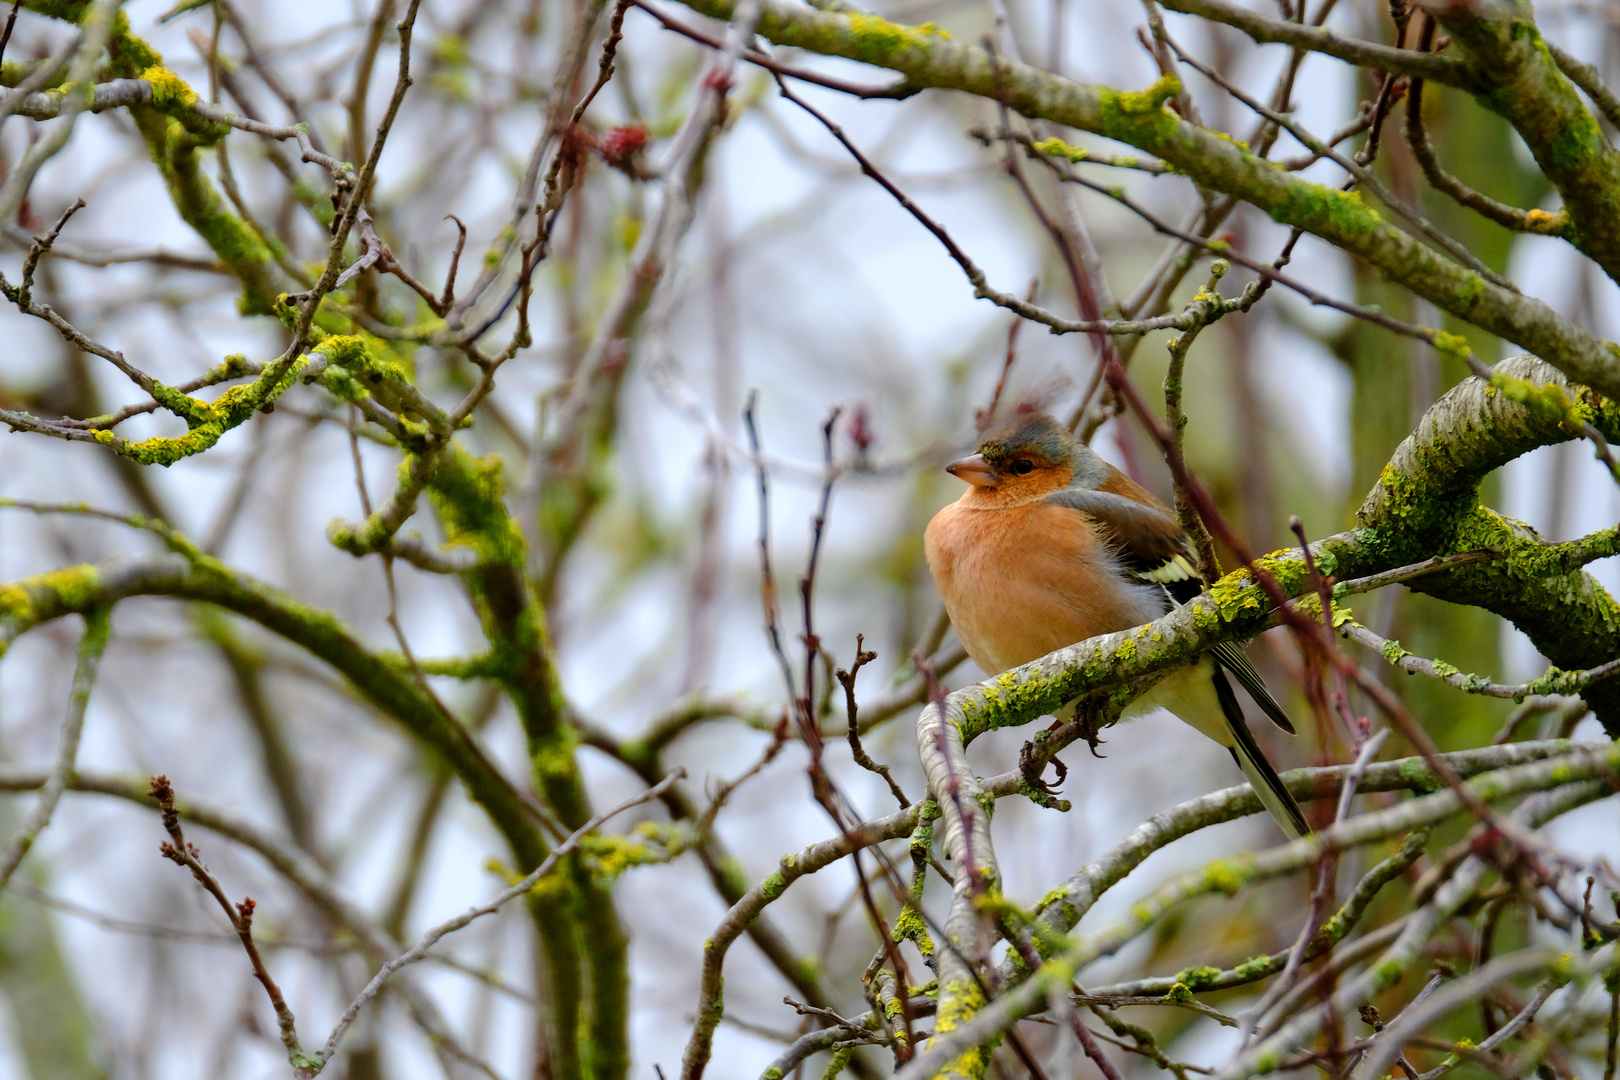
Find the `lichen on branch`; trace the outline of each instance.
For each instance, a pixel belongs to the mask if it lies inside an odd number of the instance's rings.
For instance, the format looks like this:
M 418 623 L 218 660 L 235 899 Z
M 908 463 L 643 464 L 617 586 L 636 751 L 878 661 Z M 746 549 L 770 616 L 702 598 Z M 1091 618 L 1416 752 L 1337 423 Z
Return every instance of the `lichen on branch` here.
M 1302 229 L 1362 260 L 1446 312 L 1527 349 L 1579 381 L 1612 397 L 1620 397 L 1620 353 L 1540 300 L 1490 282 L 1394 226 L 1355 193 L 1307 180 L 1254 153 L 1228 136 L 1192 124 L 1163 105 L 1175 92 L 1167 81 L 1139 94 L 1069 80 L 940 35 L 866 16 L 855 17 L 782 0 L 763 0 L 758 32 L 779 44 L 865 62 L 896 71 L 914 86 L 957 90 L 1002 102 L 1023 114 L 1112 138 L 1152 154 L 1200 186 L 1250 203 L 1282 224 Z M 686 0 L 689 7 L 716 18 L 730 19 L 734 0 Z

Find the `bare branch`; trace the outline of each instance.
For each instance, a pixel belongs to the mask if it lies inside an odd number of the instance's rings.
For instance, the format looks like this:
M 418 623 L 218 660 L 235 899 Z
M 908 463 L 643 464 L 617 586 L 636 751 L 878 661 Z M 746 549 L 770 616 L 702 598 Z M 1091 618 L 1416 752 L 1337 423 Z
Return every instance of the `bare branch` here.
M 685 774 L 679 769 L 659 784 L 592 818 L 555 847 L 535 870 L 484 904 L 473 908 L 428 930 L 410 949 L 382 965 L 365 987 L 350 1004 L 334 1028 L 316 1059 L 321 1065 L 331 1060 L 343 1035 L 368 1003 L 374 999 L 388 979 L 399 969 L 424 958 L 436 942 L 480 918 L 494 913 L 506 903 L 529 892 L 590 834 L 619 814 L 657 798 Z
M 110 634 L 110 618 L 107 609 L 95 609 L 85 614 L 85 628 L 73 677 L 68 714 L 63 724 L 55 763 L 40 791 L 35 806 L 0 854 L 0 891 L 4 890 L 21 861 L 50 822 L 75 765 L 89 699 Z M 8 20 L 4 33 L 8 38 L 12 24 Z M 15 19 L 15 5 L 10 19 Z M 0 50 L 5 40 L 0 37 Z

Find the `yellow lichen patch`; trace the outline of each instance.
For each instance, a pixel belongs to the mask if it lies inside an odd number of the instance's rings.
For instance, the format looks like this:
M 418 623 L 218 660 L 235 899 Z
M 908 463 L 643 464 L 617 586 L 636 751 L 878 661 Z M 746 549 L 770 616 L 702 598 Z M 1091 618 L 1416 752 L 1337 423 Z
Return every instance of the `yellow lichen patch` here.
M 1265 605 L 1250 576 L 1246 570 L 1239 570 L 1220 579 L 1208 590 L 1218 607 L 1220 615 L 1224 620 L 1230 621 L 1245 613 L 1257 614 L 1264 610 Z
M 1524 219 L 1527 230 L 1541 234 L 1551 234 L 1560 233 L 1567 229 L 1569 224 L 1568 214 L 1562 210 L 1552 213 L 1539 209 L 1531 209 L 1525 213 Z
M 12 618 L 25 615 L 30 607 L 29 598 L 25 590 L 14 584 L 0 585 L 0 619 L 7 618 Z
M 1049 156 L 1064 159 L 1074 164 L 1085 160 L 1090 156 L 1090 152 L 1085 148 L 1074 146 L 1054 136 L 1033 144 L 1033 149 Z
M 924 919 L 916 908 L 908 904 L 894 923 L 891 933 L 894 942 L 912 941 L 924 957 L 932 956 L 935 948 Z
M 99 573 L 95 565 L 81 564 L 49 571 L 11 584 L 0 585 L 0 621 L 11 623 L 14 628 L 25 629 L 44 619 L 53 618 L 64 612 L 74 611 L 83 612 L 103 601 Z M 0 642 L 0 655 L 4 654 L 5 646 Z
M 1218 891 L 1230 896 L 1236 895 L 1254 876 L 1254 856 L 1246 854 L 1229 859 L 1217 861 L 1208 865 L 1205 870 L 1205 884 L 1210 891 Z
M 919 48 L 925 50 L 931 47 L 935 38 L 947 40 L 950 36 L 931 23 L 914 26 L 898 24 L 874 15 L 856 12 L 847 15 L 849 28 L 854 39 L 857 57 L 868 62 L 878 63 L 908 48 Z
M 976 980 L 964 979 L 945 983 L 941 988 L 935 1026 L 936 1034 L 942 1034 L 960 1027 L 975 1016 L 986 1003 L 986 999 Z M 952 1080 L 980 1080 L 986 1073 L 990 1055 L 1000 1042 L 998 1038 L 991 1042 L 969 1050 L 945 1066 L 937 1075 Z
M 696 838 L 695 833 L 682 823 L 666 824 L 644 821 L 625 835 L 591 836 L 582 839 L 581 848 L 584 861 L 594 880 L 603 888 L 608 888 L 618 877 L 631 868 L 668 862 L 689 848 Z
M 1465 363 L 1472 354 L 1471 346 L 1467 339 L 1461 335 L 1441 331 L 1436 334 L 1433 344 L 1434 348 L 1444 356 Z
M 1538 384 L 1526 379 L 1495 372 L 1490 381 L 1491 389 L 1537 413 L 1553 418 L 1570 430 L 1577 431 L 1592 420 L 1591 408 L 1578 400 L 1572 400 L 1564 386 L 1556 383 Z
M 165 111 L 174 107 L 190 108 L 197 101 L 198 95 L 186 82 L 168 68 L 160 66 L 151 66 L 142 71 L 139 77 L 144 80 L 151 86 L 154 106 Z

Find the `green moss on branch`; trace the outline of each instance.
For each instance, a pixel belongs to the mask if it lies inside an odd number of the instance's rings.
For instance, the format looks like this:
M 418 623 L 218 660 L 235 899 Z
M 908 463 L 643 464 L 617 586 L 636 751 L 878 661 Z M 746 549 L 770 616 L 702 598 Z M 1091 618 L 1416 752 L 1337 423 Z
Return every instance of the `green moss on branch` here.
M 575 755 L 578 740 L 554 665 L 544 610 L 530 587 L 526 568 L 527 550 L 517 525 L 506 510 L 499 458 L 474 458 L 453 442 L 435 457 L 426 475 L 427 488 L 450 545 L 468 547 L 478 555 L 475 564 L 462 574 L 490 647 L 494 669 L 515 705 L 527 739 L 529 757 L 536 785 L 565 827 L 576 830 L 591 818 L 592 811 Z M 619 1077 L 628 1073 L 628 942 L 608 888 L 594 878 L 584 859 L 575 853 L 557 879 L 569 885 L 560 898 L 570 924 L 553 930 L 573 934 L 575 947 L 584 961 L 590 1008 L 584 1012 L 579 1061 L 585 1076 Z
M 1298 227 L 1359 258 L 1447 312 L 1536 353 L 1577 380 L 1620 399 L 1620 359 L 1611 348 L 1540 301 L 1492 284 L 1382 219 L 1376 211 L 1336 188 L 1304 180 L 1218 133 L 1195 126 L 1167 110 L 1122 109 L 1119 91 L 1066 80 L 1025 64 L 994 59 L 984 50 L 887 24 L 882 29 L 848 16 L 782 0 L 764 0 L 759 32 L 780 44 L 867 62 L 901 73 L 911 85 L 957 90 L 1001 101 L 1023 114 L 1118 139 L 1154 155 L 1201 186 L 1246 200 L 1285 225 Z M 730 19 L 734 0 L 684 0 L 691 8 L 720 19 Z M 1131 101 L 1132 106 L 1152 101 L 1163 87 Z
M 1535 24 L 1529 4 L 1461 5 L 1436 8 L 1435 16 L 1464 54 L 1479 86 L 1474 95 L 1481 104 L 1508 120 L 1523 138 L 1544 173 L 1562 195 L 1574 244 L 1602 267 L 1612 279 L 1620 280 L 1620 151 L 1612 145 L 1570 81 L 1561 72 Z
M 1519 357 L 1496 366 L 1489 382 L 1471 377 L 1447 393 L 1430 409 L 1416 431 L 1400 445 L 1358 513 L 1365 527 L 1362 549 L 1384 566 L 1466 551 L 1492 550 L 1499 556 L 1413 581 L 1411 587 L 1449 601 L 1485 608 L 1514 622 L 1554 664 L 1571 671 L 1594 667 L 1620 655 L 1620 604 L 1581 566 L 1614 542 L 1602 536 L 1569 545 L 1548 545 L 1528 525 L 1505 517 L 1479 503 L 1480 486 L 1488 474 L 1532 448 L 1570 440 L 1581 426 L 1591 425 L 1612 441 L 1620 437 L 1620 406 L 1566 381 L 1559 373 L 1531 357 Z M 1611 735 L 1620 735 L 1620 687 L 1610 680 L 1582 690 Z

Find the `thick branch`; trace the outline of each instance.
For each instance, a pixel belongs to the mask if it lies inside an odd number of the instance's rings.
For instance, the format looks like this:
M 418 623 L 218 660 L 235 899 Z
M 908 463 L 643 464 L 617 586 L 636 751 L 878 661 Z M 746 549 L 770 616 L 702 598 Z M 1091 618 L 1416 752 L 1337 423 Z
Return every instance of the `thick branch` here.
M 1066 80 L 1029 65 L 992 57 L 982 49 L 962 45 L 928 28 L 901 26 L 873 16 L 838 14 L 780 0 L 764 0 L 758 30 L 779 44 L 861 61 L 894 70 L 917 86 L 954 89 L 1004 102 L 1021 113 L 1119 140 L 1153 154 L 1203 186 L 1250 202 L 1282 224 L 1300 228 L 1361 259 L 1445 311 L 1515 343 L 1554 364 L 1572 378 L 1620 398 L 1620 362 L 1608 345 L 1556 313 L 1549 304 L 1491 283 L 1393 226 L 1355 194 L 1301 179 L 1272 162 L 1260 159 L 1227 136 L 1191 124 L 1165 107 L 1180 87 L 1169 78 L 1140 94 Z M 717 18 L 730 19 L 734 0 L 687 0 L 689 7 Z M 1438 69 L 1420 73 L 1432 82 L 1458 82 L 1457 70 L 1447 59 Z M 1388 49 L 1417 60 L 1426 55 Z
M 364 698 L 445 758 L 513 847 L 514 856 L 530 867 L 544 859 L 545 845 L 529 820 L 521 797 L 465 731 L 453 725 L 407 674 L 372 652 L 341 623 L 328 614 L 307 607 L 290 596 L 193 551 L 189 557 L 173 552 L 97 565 L 78 565 L 27 579 L 0 590 L 0 655 L 22 633 L 44 622 L 137 596 L 165 596 L 209 603 L 248 618 L 314 654 L 349 679 Z
M 1432 405 L 1411 436 L 1401 443 L 1359 511 L 1367 547 L 1383 548 L 1382 557 L 1402 561 L 1402 553 L 1428 555 L 1492 548 L 1504 557 L 1463 565 L 1413 583 L 1412 588 L 1452 602 L 1484 607 L 1514 622 L 1555 665 L 1570 670 L 1593 668 L 1620 657 L 1620 606 L 1581 565 L 1591 552 L 1546 544 L 1526 524 L 1503 517 L 1478 502 L 1479 485 L 1489 473 L 1535 447 L 1570 440 L 1582 424 L 1591 424 L 1612 440 L 1620 431 L 1620 407 L 1570 383 L 1547 365 L 1527 356 L 1505 361 L 1494 369 L 1491 383 L 1471 376 Z M 1581 691 L 1612 735 L 1620 735 L 1620 685 L 1605 681 Z
M 1151 854 L 1196 831 L 1261 809 L 1261 804 L 1247 783 L 1212 793 L 1163 811 L 1142 823 L 1114 847 L 1074 874 L 1044 898 L 1036 917 L 1054 931 L 1069 932 L 1107 891 L 1119 883 Z M 1460 778 L 1471 778 L 1485 772 L 1528 764 L 1563 754 L 1572 749 L 1601 750 L 1603 745 L 1548 740 L 1482 748 L 1441 755 L 1447 766 Z M 1369 765 L 1357 785 L 1358 792 L 1432 790 L 1443 782 L 1420 757 Z M 1282 776 L 1289 790 L 1300 801 L 1336 798 L 1352 765 L 1291 770 Z M 1171 978 L 1161 989 L 1149 984 L 1134 989 L 1138 993 L 1167 993 L 1175 980 Z
M 1077 972 L 1090 963 L 1121 948 L 1175 904 L 1187 898 L 1267 880 L 1311 865 L 1323 852 L 1367 844 L 1443 820 L 1465 809 L 1464 800 L 1450 788 L 1389 809 L 1357 817 L 1270 851 L 1240 856 L 1173 879 L 1133 906 L 1129 915 L 1114 925 L 1066 942 L 1063 950 L 1026 981 L 934 1044 L 897 1075 L 905 1080 L 928 1078 L 963 1050 L 986 1042 L 1018 1020 L 1044 1008 L 1051 990 L 1066 990 Z M 1608 792 L 1608 783 L 1591 777 L 1612 778 L 1620 764 L 1620 751 L 1609 745 L 1579 755 L 1505 770 L 1467 782 L 1474 796 L 1492 799 L 1528 791 L 1558 790 L 1528 801 L 1514 816 L 1530 828 Z M 1419 952 L 1423 943 L 1476 889 L 1487 863 L 1469 858 L 1478 873 L 1459 873 L 1409 924 L 1373 971 L 1347 983 L 1335 995 L 1334 1005 L 1340 1009 L 1393 983 Z M 1316 1031 L 1317 1017 L 1309 1011 L 1223 1070 L 1222 1076 L 1252 1075 L 1274 1069 L 1279 1046 L 1298 1042 L 1302 1031 Z M 947 1007 L 942 993 L 941 1012 Z
M 1414 51 L 1361 40 L 1342 38 L 1331 29 L 1267 16 L 1229 0 L 1159 0 L 1161 6 L 1169 10 L 1203 18 L 1238 29 L 1258 43 L 1278 43 L 1331 56 L 1355 65 L 1469 89 L 1475 84 L 1476 77 L 1467 64 L 1452 57 Z
M 377 926 L 353 900 L 349 899 L 319 864 L 293 841 L 274 836 L 250 822 L 211 805 L 178 800 L 175 805 L 181 817 L 257 854 L 338 927 L 350 936 L 372 965 L 379 965 L 398 952 L 401 945 Z M 153 806 L 147 782 L 113 775 L 75 771 L 65 781 L 66 790 L 110 796 L 148 808 Z M 456 1056 L 467 1059 L 432 999 L 425 994 L 414 979 L 405 978 L 396 986 L 421 1027 Z M 0 768 L 0 792 L 34 791 L 49 782 L 49 775 L 38 771 Z
M 1614 195 L 1620 188 L 1620 155 L 1545 46 L 1527 4 L 1445 4 L 1436 6 L 1435 19 L 1470 53 L 1470 65 L 1482 83 L 1474 95 L 1480 103 L 1507 119 L 1524 139 L 1544 174 L 1562 194 L 1576 245 L 1602 267 L 1611 279 L 1620 280 L 1620 207 Z

